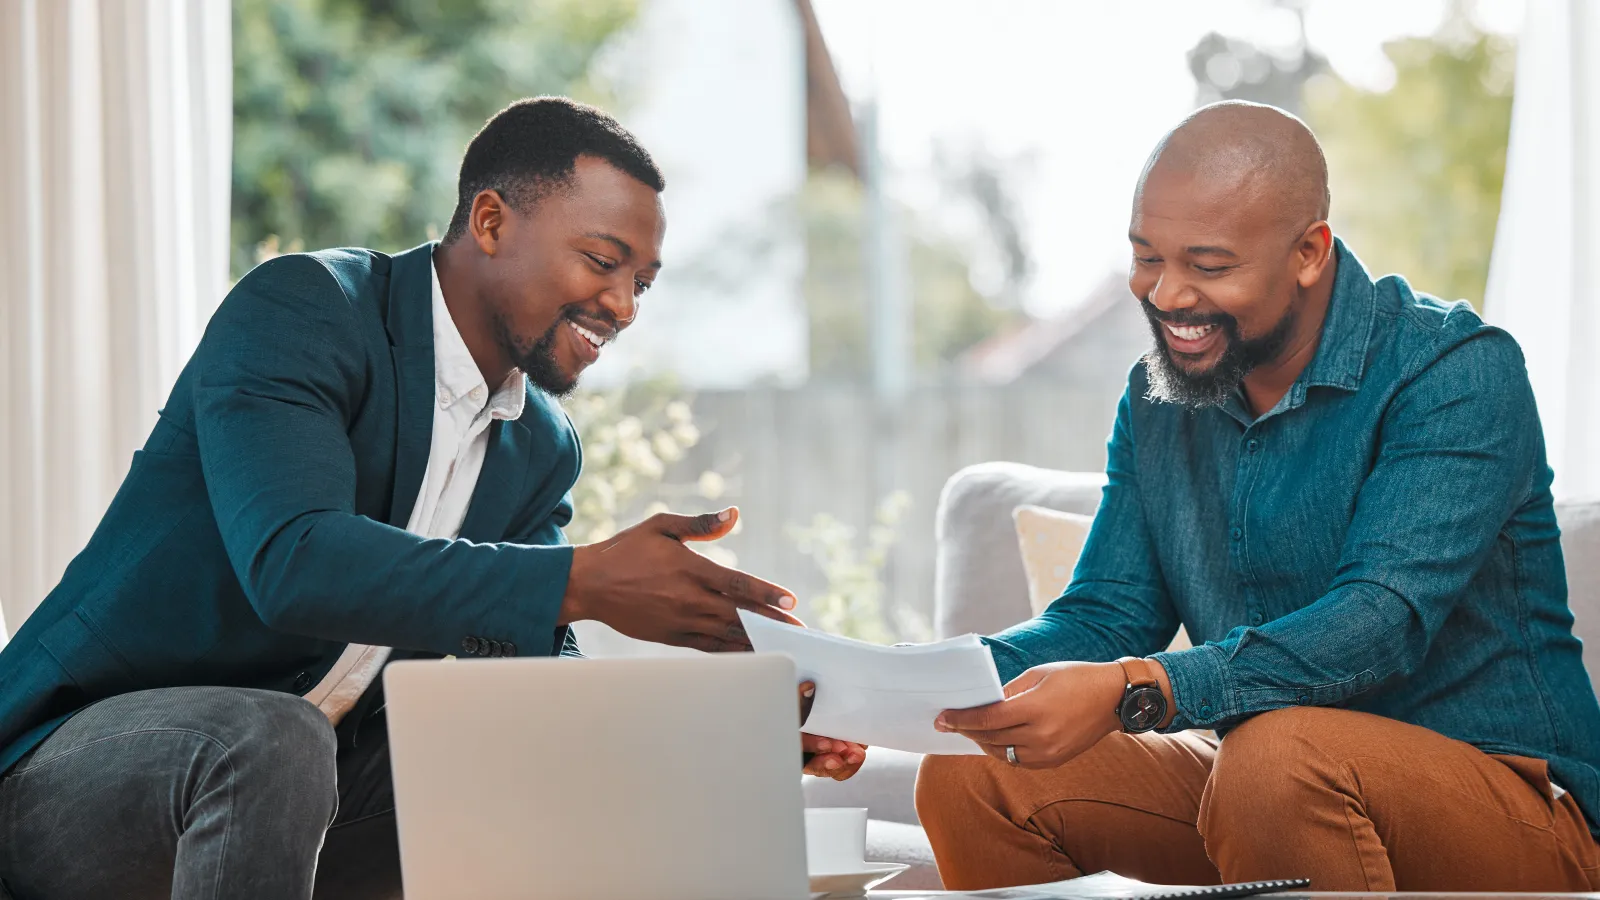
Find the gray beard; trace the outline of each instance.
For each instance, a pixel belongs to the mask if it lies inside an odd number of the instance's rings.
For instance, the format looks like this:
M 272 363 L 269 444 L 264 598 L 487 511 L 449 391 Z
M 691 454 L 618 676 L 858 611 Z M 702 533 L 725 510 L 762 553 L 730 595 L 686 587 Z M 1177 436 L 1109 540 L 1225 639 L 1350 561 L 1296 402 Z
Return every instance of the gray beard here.
M 1221 356 L 1209 370 L 1196 373 L 1187 372 L 1173 360 L 1170 349 L 1162 335 L 1163 325 L 1151 312 L 1153 308 L 1146 299 L 1144 305 L 1154 340 L 1154 346 L 1142 358 L 1147 374 L 1146 398 L 1155 402 L 1169 402 L 1197 410 L 1221 407 L 1239 388 L 1245 376 L 1255 368 L 1276 358 L 1286 345 L 1297 318 L 1292 308 L 1268 334 L 1252 340 L 1239 339 L 1236 322 L 1231 319 L 1217 326 L 1224 329 L 1227 344 Z
M 1232 345 L 1211 369 L 1200 373 L 1187 373 L 1174 362 L 1166 345 L 1158 338 L 1158 344 L 1142 357 L 1147 375 L 1146 399 L 1156 402 L 1173 403 L 1196 410 L 1221 407 L 1238 388 L 1250 368 L 1232 352 Z

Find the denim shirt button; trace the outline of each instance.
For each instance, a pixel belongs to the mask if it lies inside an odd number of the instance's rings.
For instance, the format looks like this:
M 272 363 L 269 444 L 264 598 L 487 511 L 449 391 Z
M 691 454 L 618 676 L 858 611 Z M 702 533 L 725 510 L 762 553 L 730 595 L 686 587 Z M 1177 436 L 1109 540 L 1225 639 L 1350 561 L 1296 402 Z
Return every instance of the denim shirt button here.
M 1253 626 L 1258 626 L 1262 624 L 1264 620 L 1264 616 L 1258 612 L 1251 615 L 1250 621 Z
M 1250 439 L 1247 444 L 1248 451 L 1254 453 L 1259 450 L 1260 442 L 1258 439 Z
M 1199 712 L 1202 718 L 1210 718 L 1212 715 L 1212 706 L 1205 704 L 1200 707 Z
M 1238 527 L 1232 528 L 1230 533 L 1233 540 L 1237 541 L 1241 539 L 1243 533 L 1242 528 Z
M 1297 702 L 1302 705 L 1309 704 L 1310 700 L 1308 694 L 1302 694 L 1297 697 Z

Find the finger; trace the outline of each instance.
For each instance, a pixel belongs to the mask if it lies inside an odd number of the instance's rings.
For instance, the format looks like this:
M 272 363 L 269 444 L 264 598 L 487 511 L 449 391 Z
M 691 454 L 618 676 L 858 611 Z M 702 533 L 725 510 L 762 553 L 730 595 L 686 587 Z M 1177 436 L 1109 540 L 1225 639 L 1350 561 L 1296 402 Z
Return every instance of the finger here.
M 1049 673 L 1049 669 L 1033 668 L 1025 671 L 1010 682 L 1006 684 L 1004 689 L 1005 697 L 1009 699 L 1027 691 L 1038 685 Z
M 781 610 L 766 606 L 735 604 L 730 608 L 727 603 L 727 598 L 713 592 L 707 592 L 711 604 L 719 609 L 707 614 L 704 623 L 706 632 L 720 635 L 728 639 L 739 641 L 749 650 L 750 644 L 746 629 L 734 609 L 746 609 L 780 622 L 804 628 L 803 622 Z
M 678 636 L 677 645 L 712 653 L 731 652 L 747 652 L 752 649 L 747 638 L 743 641 L 702 633 L 688 633 Z
M 742 649 L 751 649 L 749 637 L 736 610 L 743 608 L 783 623 L 804 627 L 800 621 L 782 610 L 769 606 L 733 602 L 726 596 L 708 589 L 691 587 L 693 606 L 686 610 L 694 617 L 691 621 L 691 629 L 696 632 L 739 643 Z
M 800 725 L 803 726 L 808 718 L 815 700 L 815 684 L 808 681 L 799 684 L 800 708 Z M 828 747 L 817 746 L 819 747 L 806 749 L 830 750 L 832 746 Z
M 1026 724 L 1029 718 L 1027 705 L 1017 700 L 1004 700 L 989 705 L 961 710 L 945 710 L 936 718 L 935 729 L 942 731 L 991 731 Z
M 1001 762 L 1009 764 L 1009 760 L 1006 754 L 1006 748 L 1002 746 L 983 744 L 978 745 L 982 751 L 989 756 Z
M 992 730 L 955 730 L 955 732 L 981 745 L 992 745 L 1002 747 L 1009 745 L 1022 746 L 1040 740 L 1036 728 L 1030 724 Z
M 866 748 L 851 742 L 829 738 L 802 732 L 802 749 L 807 752 L 814 753 L 835 753 L 849 761 L 852 757 L 859 758 L 864 758 Z
M 722 511 L 692 516 L 670 513 L 661 513 L 651 517 L 647 523 L 653 530 L 679 541 L 711 541 L 726 536 L 738 521 L 738 508 L 731 507 Z
M 756 611 L 768 614 L 762 607 L 775 607 L 782 610 L 792 610 L 796 604 L 794 595 L 785 588 L 740 570 L 723 566 L 705 557 L 696 554 L 696 562 L 691 562 L 691 571 L 700 578 L 704 586 Z
M 792 614 L 776 607 L 764 604 L 733 601 L 734 606 L 741 609 L 746 609 L 752 612 L 785 624 L 805 629 L 805 623 Z M 729 599 L 724 595 L 716 594 L 725 604 Z
M 849 768 L 849 764 L 838 754 L 827 753 L 815 755 L 804 768 L 805 774 L 823 777 L 830 777 Z

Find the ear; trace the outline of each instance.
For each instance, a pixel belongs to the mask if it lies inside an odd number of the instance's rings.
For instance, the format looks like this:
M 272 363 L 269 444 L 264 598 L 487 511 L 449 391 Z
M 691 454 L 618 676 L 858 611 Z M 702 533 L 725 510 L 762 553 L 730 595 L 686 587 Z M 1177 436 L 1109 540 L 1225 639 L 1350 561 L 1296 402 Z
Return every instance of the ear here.
M 1326 221 L 1317 221 L 1308 226 L 1300 238 L 1293 255 L 1293 264 L 1296 268 L 1296 281 L 1302 289 L 1309 289 L 1320 280 L 1331 258 L 1333 236 L 1330 227 Z
M 493 257 L 498 249 L 501 229 L 506 223 L 508 209 L 504 199 L 496 190 L 486 189 L 478 193 L 474 198 L 469 218 L 469 231 L 475 243 L 485 255 Z

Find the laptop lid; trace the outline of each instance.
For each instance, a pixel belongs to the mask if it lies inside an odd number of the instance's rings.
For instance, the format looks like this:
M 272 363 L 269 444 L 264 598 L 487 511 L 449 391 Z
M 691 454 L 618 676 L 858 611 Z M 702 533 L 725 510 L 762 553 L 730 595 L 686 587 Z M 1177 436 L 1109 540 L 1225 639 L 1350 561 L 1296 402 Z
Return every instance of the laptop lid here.
M 684 658 L 595 660 L 529 659 L 394 662 L 385 669 L 385 692 L 403 879 L 407 900 L 462 897 L 582 900 L 793 900 L 807 896 L 795 669 L 787 656 L 739 654 Z

